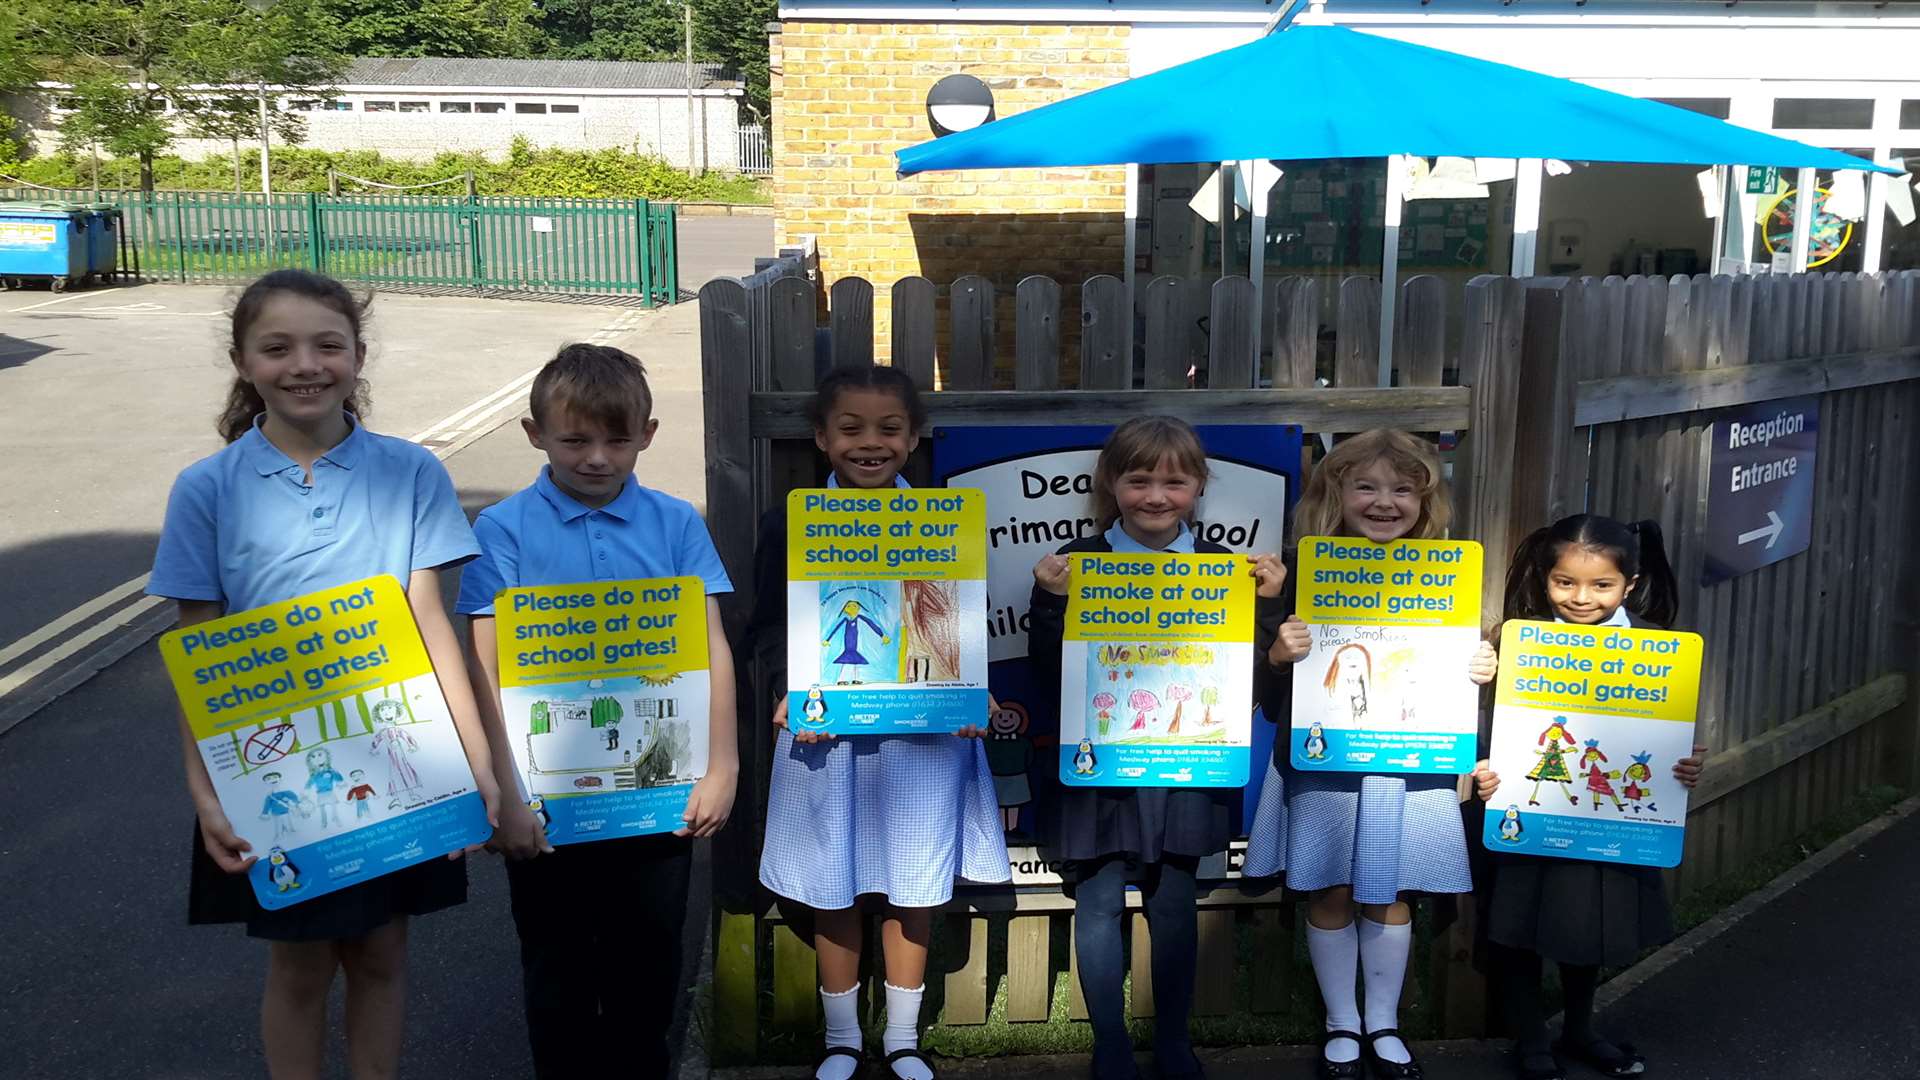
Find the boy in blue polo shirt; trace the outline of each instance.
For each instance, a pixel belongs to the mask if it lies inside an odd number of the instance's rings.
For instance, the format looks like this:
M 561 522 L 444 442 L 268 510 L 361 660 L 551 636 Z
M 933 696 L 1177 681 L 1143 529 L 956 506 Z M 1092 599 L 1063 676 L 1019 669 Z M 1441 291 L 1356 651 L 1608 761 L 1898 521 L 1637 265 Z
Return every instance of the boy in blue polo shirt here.
M 566 346 L 534 379 L 526 428 L 529 441 L 549 457 L 532 486 L 483 511 L 473 526 L 483 554 L 465 568 L 456 611 L 468 615 L 476 694 L 493 748 L 495 772 L 506 793 L 519 790 L 500 704 L 493 601 L 502 588 L 677 576 L 702 578 L 707 597 L 711 700 L 707 771 L 690 796 L 681 831 L 552 847 L 539 815 L 515 797 L 503 798 L 498 829 L 490 846 L 506 855 L 514 918 L 521 942 L 525 1007 L 537 1078 L 585 1076 L 617 1061 L 632 1076 L 668 1076 L 668 1034 L 678 993 L 693 837 L 710 836 L 725 824 L 731 811 L 738 771 L 732 662 L 714 597 L 733 590 L 704 524 L 690 503 L 639 485 L 632 471 L 658 428 L 643 367 L 635 357 L 612 347 L 577 344 Z

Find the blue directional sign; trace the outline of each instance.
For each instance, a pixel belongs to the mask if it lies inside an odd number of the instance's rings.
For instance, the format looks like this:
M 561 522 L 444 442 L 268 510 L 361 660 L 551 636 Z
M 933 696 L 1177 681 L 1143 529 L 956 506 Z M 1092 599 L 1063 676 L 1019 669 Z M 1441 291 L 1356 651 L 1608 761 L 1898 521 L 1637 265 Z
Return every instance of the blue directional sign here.
M 1815 455 L 1818 438 L 1819 400 L 1813 397 L 1758 402 L 1723 411 L 1711 429 L 1710 485 L 1703 580 L 1708 586 L 1788 558 L 1808 549 L 1814 508 Z

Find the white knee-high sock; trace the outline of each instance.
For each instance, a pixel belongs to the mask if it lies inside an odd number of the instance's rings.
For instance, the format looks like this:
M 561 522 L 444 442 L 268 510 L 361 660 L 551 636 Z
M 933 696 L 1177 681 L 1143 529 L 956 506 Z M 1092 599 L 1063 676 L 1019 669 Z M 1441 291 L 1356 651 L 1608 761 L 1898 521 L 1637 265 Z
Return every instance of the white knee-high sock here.
M 823 986 L 820 992 L 825 1022 L 825 1046 L 830 1047 L 849 1047 L 859 1051 L 863 1046 L 863 1038 L 858 1015 L 858 985 L 843 992 L 829 992 Z M 848 1080 L 859 1067 L 857 1059 L 837 1055 L 824 1062 L 815 1074 L 817 1080 Z
M 1307 930 L 1308 951 L 1325 1006 L 1327 1030 L 1358 1031 L 1360 1022 L 1356 983 L 1359 954 L 1358 937 L 1353 923 L 1336 930 L 1321 929 L 1308 923 Z M 1360 1046 L 1349 1038 L 1330 1040 L 1325 1050 L 1326 1060 L 1344 1062 L 1356 1060 L 1360 1053 Z
M 883 1034 L 883 1047 L 887 1054 L 918 1047 L 918 1035 L 917 1024 L 925 985 L 909 989 L 886 983 L 885 988 L 887 1002 L 886 1023 Z M 902 1080 L 932 1080 L 932 1071 L 920 1062 L 909 1059 L 903 1059 L 892 1066 L 893 1074 Z
M 1357 920 L 1360 961 L 1365 985 L 1365 1012 L 1366 1032 L 1397 1029 L 1399 1007 L 1412 938 L 1411 924 L 1389 925 L 1362 917 Z M 1399 1038 L 1389 1037 L 1374 1042 L 1374 1051 L 1387 1061 L 1401 1063 L 1411 1061 L 1411 1055 Z

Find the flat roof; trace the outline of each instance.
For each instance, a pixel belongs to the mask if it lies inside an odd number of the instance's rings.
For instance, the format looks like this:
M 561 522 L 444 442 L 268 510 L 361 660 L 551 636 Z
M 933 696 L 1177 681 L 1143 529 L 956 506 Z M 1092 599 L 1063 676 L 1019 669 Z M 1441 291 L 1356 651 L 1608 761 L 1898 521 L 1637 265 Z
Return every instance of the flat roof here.
M 679 62 L 465 58 L 415 58 L 356 57 L 339 80 L 341 85 L 365 86 L 504 87 L 608 89 L 687 90 L 686 66 Z M 724 89 L 742 85 L 736 73 L 721 64 L 696 62 L 693 66 L 693 89 Z

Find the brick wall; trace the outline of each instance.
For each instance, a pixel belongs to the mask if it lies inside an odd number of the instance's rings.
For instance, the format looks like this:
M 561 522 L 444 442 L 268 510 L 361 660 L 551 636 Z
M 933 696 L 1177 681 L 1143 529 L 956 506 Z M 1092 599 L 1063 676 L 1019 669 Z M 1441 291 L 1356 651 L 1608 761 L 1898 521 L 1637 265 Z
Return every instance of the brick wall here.
M 1095 274 L 1123 272 L 1125 167 L 972 171 L 896 178 L 894 151 L 933 137 L 926 115 L 926 93 L 942 76 L 971 73 L 991 87 L 999 118 L 1128 78 L 1128 26 L 788 22 L 773 40 L 773 147 L 778 227 L 783 243 L 809 233 L 818 237 L 823 272 L 829 281 L 851 274 L 875 284 L 876 356 L 889 355 L 891 284 L 902 276 L 925 275 L 941 288 L 941 342 L 944 351 L 946 286 L 965 272 L 986 274 L 996 286 L 999 368 L 1011 370 L 1014 288 L 1028 274 L 1047 274 L 1062 283 L 1066 311 L 1078 311 L 1080 281 Z M 1066 354 L 1077 359 L 1078 318 L 1061 319 Z

